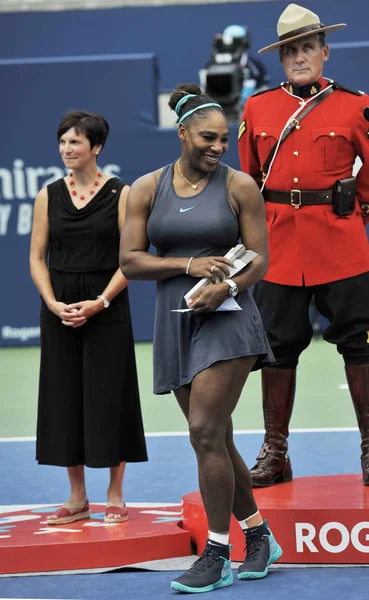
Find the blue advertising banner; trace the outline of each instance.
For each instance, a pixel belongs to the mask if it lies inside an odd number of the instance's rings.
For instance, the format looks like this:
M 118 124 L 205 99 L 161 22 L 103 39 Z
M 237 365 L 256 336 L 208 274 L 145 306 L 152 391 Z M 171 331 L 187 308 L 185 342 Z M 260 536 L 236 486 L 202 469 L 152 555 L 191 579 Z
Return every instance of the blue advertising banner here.
M 157 87 L 158 73 L 156 57 L 152 55 L 81 57 L 63 59 L 8 60 L 0 62 L 0 76 L 2 84 L 0 99 L 0 110 L 2 117 L 2 134 L 0 164 L 0 345 L 21 345 L 39 343 L 39 298 L 29 274 L 28 258 L 34 199 L 41 188 L 64 175 L 65 170 L 58 153 L 56 131 L 60 118 L 68 109 L 78 108 L 102 113 L 111 125 L 111 134 L 101 157 L 100 168 L 107 173 L 118 176 L 130 183 L 150 167 L 145 163 L 144 132 L 157 127 Z M 144 297 L 152 310 L 141 311 L 133 300 L 133 312 L 139 312 L 137 339 L 151 339 L 154 305 L 154 284 L 141 284 L 137 293 L 139 298 Z M 141 132 L 141 148 L 136 150 L 130 159 L 132 145 L 138 132 Z M 137 284 L 133 284 L 131 296 L 135 295 Z
M 34 345 L 39 343 L 39 319 L 40 299 L 29 274 L 29 249 L 34 199 L 41 188 L 64 175 L 65 170 L 59 155 L 56 132 L 60 118 L 69 109 L 82 109 L 102 113 L 111 125 L 111 133 L 99 161 L 99 168 L 107 173 L 118 176 L 129 184 L 142 175 L 174 161 L 181 152 L 176 128 L 159 128 L 157 111 L 158 81 L 159 74 L 156 55 L 150 54 L 136 55 L 124 55 L 28 59 L 10 59 L 0 61 L 0 112 L 2 116 L 0 162 L 0 346 Z M 129 287 L 135 341 L 152 340 L 155 305 L 155 282 L 132 282 Z M 230 125 L 230 146 L 224 162 L 235 168 L 239 168 L 237 149 L 237 125 Z
M 39 319 L 40 299 L 29 274 L 29 249 L 34 199 L 41 188 L 64 175 L 65 170 L 59 155 L 56 132 L 60 117 L 69 109 L 83 109 L 102 113 L 110 124 L 111 132 L 99 162 L 99 168 L 107 173 L 118 176 L 129 184 L 142 175 L 172 162 L 179 155 L 180 147 L 176 128 L 160 129 L 157 124 L 158 67 L 155 55 L 92 56 L 49 59 L 9 60 L 0 61 L 0 77 L 3 92 L 0 96 L 0 113 L 3 117 L 0 162 L 0 346 L 34 345 L 39 343 Z M 155 284 L 151 282 L 131 282 L 129 291 L 135 341 L 152 340 L 155 303 Z M 231 149 L 226 157 L 228 163 L 238 169 L 237 144 L 237 126 L 232 126 Z

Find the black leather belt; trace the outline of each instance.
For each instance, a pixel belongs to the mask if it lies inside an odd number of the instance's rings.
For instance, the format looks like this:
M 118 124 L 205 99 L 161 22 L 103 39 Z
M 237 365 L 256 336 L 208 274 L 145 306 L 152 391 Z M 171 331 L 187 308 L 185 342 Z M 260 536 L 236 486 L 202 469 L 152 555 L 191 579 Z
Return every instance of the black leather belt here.
M 321 190 L 303 190 L 293 189 L 290 191 L 284 191 L 264 190 L 263 194 L 265 201 L 280 204 L 289 204 L 293 206 L 297 209 L 304 205 L 332 204 L 333 189 Z

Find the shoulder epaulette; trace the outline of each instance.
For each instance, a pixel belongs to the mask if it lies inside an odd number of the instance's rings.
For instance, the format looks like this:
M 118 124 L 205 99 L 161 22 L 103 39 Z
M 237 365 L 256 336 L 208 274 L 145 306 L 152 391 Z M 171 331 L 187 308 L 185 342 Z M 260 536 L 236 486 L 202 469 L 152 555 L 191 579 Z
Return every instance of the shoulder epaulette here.
M 274 91 L 281 88 L 281 87 L 286 84 L 283 82 L 278 85 L 278 86 L 271 88 L 263 89 L 252 94 L 253 97 L 256 96 L 269 92 Z
M 328 80 L 333 86 L 334 89 L 345 91 L 352 94 L 359 96 L 365 95 L 363 94 L 366 93 L 360 90 L 355 90 L 341 84 L 336 81 L 332 80 Z

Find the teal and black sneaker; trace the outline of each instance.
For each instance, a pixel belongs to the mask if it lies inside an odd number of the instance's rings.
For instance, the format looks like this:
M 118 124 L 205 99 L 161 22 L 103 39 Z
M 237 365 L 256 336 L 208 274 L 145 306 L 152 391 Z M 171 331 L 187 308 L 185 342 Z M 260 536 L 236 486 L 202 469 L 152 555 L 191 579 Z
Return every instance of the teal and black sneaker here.
M 206 592 L 232 585 L 233 581 L 233 576 L 231 568 L 231 562 L 229 558 L 229 550 L 225 547 L 215 545 L 208 540 L 205 549 L 197 561 L 182 575 L 171 582 L 171 589 L 181 592 L 194 593 Z M 227 556 L 222 556 L 222 547 L 223 553 Z
M 268 573 L 268 567 L 282 556 L 282 549 L 276 541 L 271 531 L 267 525 L 266 520 L 259 526 L 245 530 L 246 544 L 246 557 L 244 562 L 238 569 L 238 579 L 260 579 L 265 577 Z

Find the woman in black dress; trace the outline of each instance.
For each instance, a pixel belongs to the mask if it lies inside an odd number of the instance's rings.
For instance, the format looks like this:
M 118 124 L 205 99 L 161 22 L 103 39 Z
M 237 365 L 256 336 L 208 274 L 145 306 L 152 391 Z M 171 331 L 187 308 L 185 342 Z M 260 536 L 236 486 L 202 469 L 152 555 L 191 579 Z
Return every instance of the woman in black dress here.
M 138 388 L 135 358 L 127 288 L 128 282 L 119 269 L 119 233 L 123 225 L 128 186 L 119 179 L 97 171 L 97 158 L 104 145 L 109 132 L 109 125 L 101 115 L 79 111 L 70 111 L 62 118 L 57 133 L 60 153 L 65 166 L 72 171 L 65 177 L 42 189 L 35 200 L 30 258 L 31 276 L 42 298 L 41 315 L 41 353 L 36 456 L 39 463 L 67 467 L 71 490 L 71 497 L 59 510 L 47 517 L 49 525 L 68 523 L 89 517 L 90 513 L 85 484 L 84 466 L 110 469 L 110 482 L 107 492 L 106 522 L 127 521 L 128 512 L 122 499 L 122 486 L 126 462 L 139 462 L 147 459 Z

